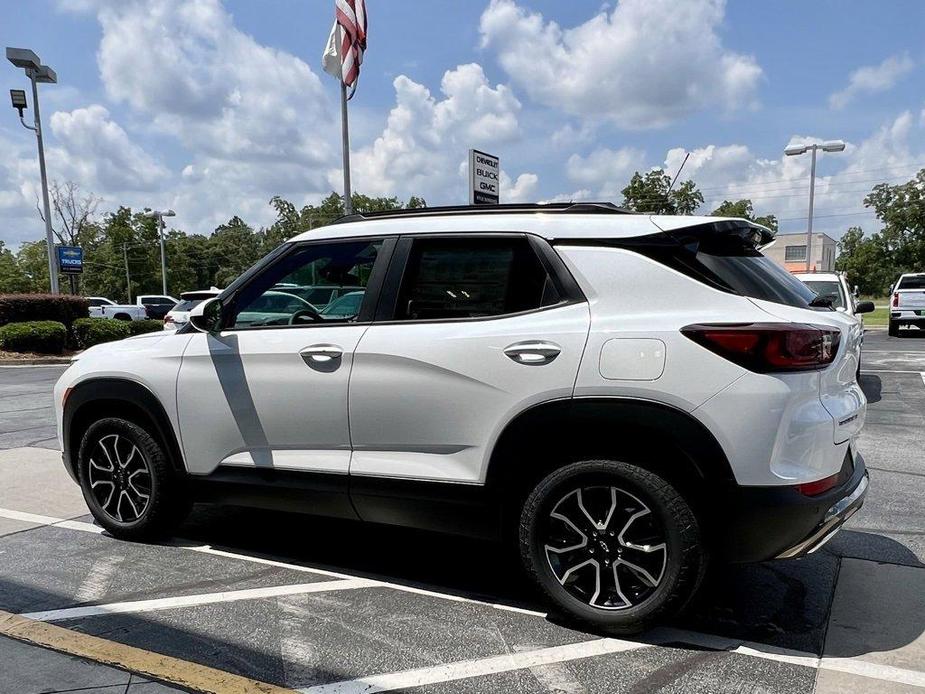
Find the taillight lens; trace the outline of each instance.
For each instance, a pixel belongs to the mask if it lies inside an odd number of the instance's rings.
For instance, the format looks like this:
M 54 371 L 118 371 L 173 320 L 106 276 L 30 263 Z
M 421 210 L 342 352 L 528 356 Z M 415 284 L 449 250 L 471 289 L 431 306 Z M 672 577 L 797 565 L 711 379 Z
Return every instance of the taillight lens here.
M 892 307 L 898 307 L 899 303 L 899 295 L 898 293 L 894 293 L 892 297 Z
M 840 333 L 837 329 L 811 325 L 788 323 L 751 323 L 747 324 L 699 324 L 687 326 L 681 331 L 685 336 L 717 354 L 752 371 L 762 373 L 815 370 L 823 368 L 832 363 L 837 355 Z
M 841 473 L 835 473 L 837 474 L 812 482 L 796 485 L 797 490 L 802 494 L 806 496 L 816 496 L 824 493 L 835 487 L 841 481 Z

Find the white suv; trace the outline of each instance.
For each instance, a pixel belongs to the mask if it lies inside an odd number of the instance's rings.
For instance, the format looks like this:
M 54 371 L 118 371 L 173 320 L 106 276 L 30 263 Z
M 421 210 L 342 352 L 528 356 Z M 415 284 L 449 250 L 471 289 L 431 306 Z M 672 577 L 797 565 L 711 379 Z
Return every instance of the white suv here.
M 291 239 L 258 263 L 217 297 L 194 308 L 188 326 L 173 334 L 151 334 L 90 348 L 62 375 L 54 391 L 64 460 L 98 522 L 117 537 L 140 538 L 170 531 L 194 500 L 260 506 L 491 538 L 516 538 L 525 568 L 556 608 L 585 623 L 614 632 L 635 631 L 681 608 L 695 592 L 709 560 L 753 561 L 802 556 L 823 544 L 863 502 L 868 475 L 853 443 L 865 419 L 866 399 L 854 378 L 861 339 L 859 323 L 827 307 L 809 308 L 814 293 L 755 249 L 771 237 L 767 229 L 736 218 L 632 216 L 606 203 L 480 208 L 436 208 L 351 217 Z M 259 321 L 238 320 L 267 293 L 284 284 L 360 287 L 365 292 L 355 315 L 326 315 L 306 307 Z

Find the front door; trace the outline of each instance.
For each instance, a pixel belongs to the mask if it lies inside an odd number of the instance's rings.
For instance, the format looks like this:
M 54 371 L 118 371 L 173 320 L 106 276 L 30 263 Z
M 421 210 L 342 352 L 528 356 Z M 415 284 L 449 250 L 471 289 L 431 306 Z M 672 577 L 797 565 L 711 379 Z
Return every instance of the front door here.
M 178 409 L 183 449 L 189 472 L 202 475 L 212 473 L 220 466 L 304 472 L 346 474 L 350 458 L 350 441 L 347 416 L 347 389 L 355 348 L 369 324 L 365 312 L 372 313 L 373 293 L 336 315 L 327 314 L 306 299 L 321 286 L 350 287 L 363 294 L 384 261 L 382 240 L 362 239 L 297 245 L 232 295 L 224 319 L 225 329 L 217 334 L 196 333 L 192 338 L 183 356 L 177 387 Z

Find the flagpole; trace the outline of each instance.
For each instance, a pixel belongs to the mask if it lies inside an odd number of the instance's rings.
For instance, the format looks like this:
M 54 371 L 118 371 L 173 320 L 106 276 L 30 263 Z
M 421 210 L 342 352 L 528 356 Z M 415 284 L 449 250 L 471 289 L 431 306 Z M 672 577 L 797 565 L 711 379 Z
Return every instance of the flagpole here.
M 348 119 L 347 96 L 347 85 L 340 79 L 341 103 L 342 127 L 343 159 L 344 187 L 344 206 L 345 214 L 349 215 L 353 214 L 353 210 L 351 190 Z

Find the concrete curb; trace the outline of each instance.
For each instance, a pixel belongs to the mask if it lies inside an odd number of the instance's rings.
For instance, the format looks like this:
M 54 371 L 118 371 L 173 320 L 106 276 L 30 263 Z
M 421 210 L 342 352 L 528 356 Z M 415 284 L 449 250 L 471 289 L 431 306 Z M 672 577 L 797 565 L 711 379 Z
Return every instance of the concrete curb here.
M 46 365 L 69 364 L 74 355 L 65 357 L 46 357 L 33 359 L 11 360 L 0 359 L 0 367 L 19 366 L 35 366 Z

